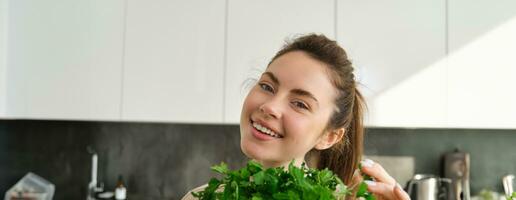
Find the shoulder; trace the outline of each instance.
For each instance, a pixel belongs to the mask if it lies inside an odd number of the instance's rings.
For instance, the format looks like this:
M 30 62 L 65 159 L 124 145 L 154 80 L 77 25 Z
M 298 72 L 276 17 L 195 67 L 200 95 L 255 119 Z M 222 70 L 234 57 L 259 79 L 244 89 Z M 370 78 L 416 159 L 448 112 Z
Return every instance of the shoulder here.
M 204 190 L 208 187 L 208 184 L 204 184 L 206 185 L 203 185 L 191 190 L 186 194 L 185 195 L 182 199 L 183 200 L 199 200 L 191 194 L 193 193 L 191 192 L 200 192 Z M 224 184 L 221 184 L 216 190 L 216 192 L 222 192 L 224 189 Z
M 192 192 L 199 192 L 204 190 L 208 185 L 209 184 L 205 184 L 205 185 L 200 186 L 189 191 L 188 192 L 182 199 L 183 200 L 197 200 L 197 198 L 192 195 Z

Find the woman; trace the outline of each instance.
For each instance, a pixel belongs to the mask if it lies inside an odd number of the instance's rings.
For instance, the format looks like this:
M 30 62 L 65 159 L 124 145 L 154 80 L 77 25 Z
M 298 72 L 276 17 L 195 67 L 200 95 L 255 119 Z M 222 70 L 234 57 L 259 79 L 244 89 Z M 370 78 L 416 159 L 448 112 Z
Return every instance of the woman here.
M 273 58 L 256 84 L 249 92 L 244 102 L 241 115 L 240 127 L 241 137 L 241 149 L 246 156 L 259 162 L 265 167 L 287 166 L 293 160 L 298 167 L 306 160 L 310 167 L 315 167 L 321 169 L 328 168 L 338 175 L 347 185 L 351 185 L 355 180 L 360 180 L 359 173 L 355 173 L 362 155 L 364 127 L 362 121 L 363 116 L 364 100 L 357 88 L 352 66 L 344 50 L 335 42 L 322 35 L 309 34 L 298 38 L 284 46 Z M 375 178 L 376 182 L 368 181 L 368 190 L 373 193 L 378 199 L 401 200 L 409 200 L 408 196 L 400 187 L 393 178 L 386 173 L 381 166 L 369 160 L 361 161 L 363 172 Z M 183 199 L 193 198 L 189 192 Z M 193 190 L 200 191 L 203 187 Z

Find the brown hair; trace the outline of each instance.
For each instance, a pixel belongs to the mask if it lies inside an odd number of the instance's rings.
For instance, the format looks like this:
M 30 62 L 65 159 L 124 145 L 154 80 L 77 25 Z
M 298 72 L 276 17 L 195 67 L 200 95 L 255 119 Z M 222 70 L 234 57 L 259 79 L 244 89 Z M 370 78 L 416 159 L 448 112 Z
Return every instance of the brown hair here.
M 320 169 L 328 168 L 338 175 L 342 179 L 345 184 L 349 184 L 362 156 L 364 131 L 363 122 L 363 111 L 365 104 L 363 97 L 357 88 L 357 84 L 353 72 L 353 68 L 344 49 L 339 46 L 336 41 L 331 40 L 323 35 L 309 34 L 310 35 L 301 36 L 286 44 L 271 60 L 269 64 L 279 57 L 289 52 L 296 51 L 301 51 L 306 53 L 313 58 L 322 62 L 328 66 L 330 77 L 338 91 L 338 96 L 335 100 L 336 109 L 332 114 L 325 130 L 332 130 L 340 128 L 345 128 L 345 132 L 342 140 L 333 145 L 331 148 L 319 151 L 314 149 L 310 150 L 310 160 L 316 160 L 315 166 Z

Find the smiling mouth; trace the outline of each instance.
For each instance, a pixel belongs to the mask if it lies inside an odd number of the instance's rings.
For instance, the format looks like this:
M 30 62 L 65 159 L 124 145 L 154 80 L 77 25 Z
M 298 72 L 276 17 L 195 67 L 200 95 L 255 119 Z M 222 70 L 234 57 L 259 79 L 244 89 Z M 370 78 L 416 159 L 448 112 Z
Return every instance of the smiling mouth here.
M 262 125 L 258 123 L 251 120 L 250 119 L 251 126 L 255 128 L 259 132 L 266 135 L 277 138 L 283 138 L 283 136 L 278 134 Z

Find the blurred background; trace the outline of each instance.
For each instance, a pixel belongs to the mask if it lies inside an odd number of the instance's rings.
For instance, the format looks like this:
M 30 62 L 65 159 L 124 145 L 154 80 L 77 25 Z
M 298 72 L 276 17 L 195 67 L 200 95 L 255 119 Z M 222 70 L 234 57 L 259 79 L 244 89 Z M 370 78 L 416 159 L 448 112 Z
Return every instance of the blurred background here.
M 55 199 L 86 199 L 92 175 L 92 148 L 98 155 L 98 180 L 106 191 L 114 189 L 119 175 L 123 175 L 129 199 L 179 199 L 190 189 L 206 183 L 213 174 L 208 167 L 224 161 L 232 168 L 241 167 L 247 160 L 240 151 L 238 126 L 241 106 L 246 93 L 246 80 L 258 77 L 274 54 L 287 40 L 306 33 L 320 33 L 337 41 L 347 52 L 353 63 L 369 108 L 366 118 L 365 154 L 383 164 L 403 186 L 416 174 L 432 174 L 443 177 L 446 173 L 445 155 L 456 150 L 467 154 L 469 181 L 472 197 L 484 189 L 503 193 L 502 177 L 516 172 L 516 0 L 392 0 L 388 1 L 356 0 L 213 0 L 209 1 L 151 0 L 0 0 L 0 197 L 28 172 L 33 172 L 55 184 Z

